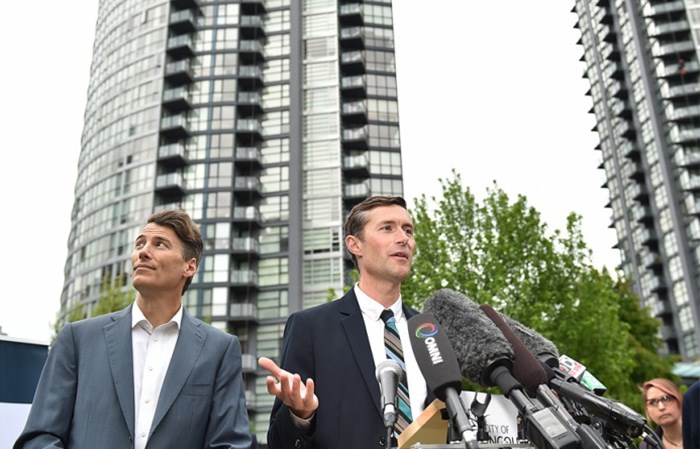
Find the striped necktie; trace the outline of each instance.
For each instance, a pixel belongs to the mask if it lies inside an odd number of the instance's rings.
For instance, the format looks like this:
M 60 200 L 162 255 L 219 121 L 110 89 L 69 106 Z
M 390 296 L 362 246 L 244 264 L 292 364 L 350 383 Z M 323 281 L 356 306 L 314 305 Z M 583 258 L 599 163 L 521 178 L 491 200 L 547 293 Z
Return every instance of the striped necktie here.
M 412 421 L 412 417 L 410 405 L 406 368 L 404 360 L 400 337 L 396 325 L 396 321 L 393 312 L 387 309 L 381 313 L 381 318 L 385 324 L 384 337 L 386 357 L 392 359 L 400 365 L 404 372 L 398 387 L 398 415 L 395 427 L 399 435 Z

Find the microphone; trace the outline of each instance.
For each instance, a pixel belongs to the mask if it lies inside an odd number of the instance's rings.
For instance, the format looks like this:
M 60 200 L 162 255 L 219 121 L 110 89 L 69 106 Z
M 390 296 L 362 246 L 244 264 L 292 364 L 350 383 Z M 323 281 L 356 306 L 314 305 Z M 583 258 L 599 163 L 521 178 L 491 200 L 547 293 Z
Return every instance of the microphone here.
M 408 321 L 409 339 L 414 355 L 429 388 L 433 391 L 437 398 L 444 402 L 455 431 L 461 435 L 468 445 L 471 439 L 469 433 L 472 429 L 459 395 L 461 391 L 461 378 L 456 356 L 447 336 L 438 322 L 431 314 L 423 313 L 411 317 Z
M 547 376 L 539 361 L 536 359 L 522 341 L 518 338 L 505 321 L 490 305 L 482 304 L 479 308 L 496 326 L 509 342 L 514 352 L 514 359 L 515 361 L 512 372 L 514 377 L 523 384 L 527 391 L 534 395 L 540 385 L 547 383 Z
M 506 322 L 508 326 L 528 349 L 533 354 L 542 362 L 553 368 L 559 367 L 560 363 L 558 350 L 554 344 L 539 333 L 506 315 L 496 311 L 499 315 Z
M 541 366 L 545 369 L 550 384 L 559 395 L 583 406 L 586 411 L 604 420 L 619 432 L 630 438 L 635 438 L 641 435 L 646 424 L 645 418 L 620 402 L 607 399 L 593 393 L 597 391 L 605 391 L 605 386 L 591 374 L 591 378 L 598 382 L 591 381 L 592 391 L 582 386 L 578 381 L 585 378 L 586 369 L 584 365 L 565 355 L 561 355 L 555 367 L 544 361 Z M 529 329 L 520 323 L 511 319 L 515 324 L 516 329 L 520 329 L 528 335 L 526 346 L 542 360 L 541 353 L 558 354 L 558 351 L 551 342 L 533 330 Z
M 535 403 L 522 391 L 523 387 L 513 376 L 510 371 L 513 366 L 513 350 L 503 334 L 474 303 L 459 293 L 446 289 L 440 291 L 424 303 L 424 311 L 430 310 L 443 325 L 443 328 L 452 342 L 463 375 L 473 382 L 487 387 L 498 386 L 504 394 L 516 407 L 524 419 L 528 439 L 539 449 L 571 449 L 580 447 L 580 439 L 551 409 Z
M 579 436 L 583 449 L 606 449 L 607 445 L 600 435 L 591 427 L 586 424 L 580 424 L 571 416 L 564 405 L 548 386 L 549 379 L 546 370 L 551 368 L 544 362 L 537 359 L 526 345 L 506 323 L 504 316 L 495 311 L 491 306 L 483 304 L 480 308 L 497 326 L 512 345 L 515 355 L 514 376 L 519 379 L 518 374 L 526 377 L 524 384 L 530 385 L 530 390 L 536 392 L 537 398 L 550 408 L 565 425 Z M 522 333 L 528 336 L 526 339 L 537 347 L 536 351 L 545 355 L 546 359 L 553 357 L 558 352 L 552 343 L 542 337 L 543 343 L 537 342 L 535 336 L 539 334 L 526 328 L 516 321 L 509 319 L 519 327 Z
M 386 359 L 379 363 L 375 371 L 375 375 L 379 383 L 381 395 L 381 402 L 383 418 L 385 427 L 392 429 L 397 419 L 397 411 L 396 402 L 398 385 L 403 376 L 403 370 L 399 364 L 395 361 L 390 359 Z
M 558 358 L 559 363 L 558 368 L 565 373 L 575 378 L 577 382 L 586 387 L 598 395 L 603 395 L 608 389 L 591 373 L 586 368 L 586 366 L 562 353 Z
M 494 332 L 495 327 L 483 314 L 475 303 L 460 293 L 449 289 L 441 289 L 423 303 L 423 312 L 432 314 L 441 324 L 455 352 L 459 367 L 463 376 L 476 384 L 486 387 L 492 387 L 496 385 L 491 378 L 492 371 L 500 365 L 510 370 L 513 362 L 513 351 L 504 336 L 499 332 Z

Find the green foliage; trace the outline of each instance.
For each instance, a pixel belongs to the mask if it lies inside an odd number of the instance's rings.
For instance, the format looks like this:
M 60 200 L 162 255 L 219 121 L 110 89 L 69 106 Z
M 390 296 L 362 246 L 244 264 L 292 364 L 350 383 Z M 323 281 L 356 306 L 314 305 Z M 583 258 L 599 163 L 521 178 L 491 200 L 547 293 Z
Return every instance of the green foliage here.
M 411 211 L 414 220 L 417 249 L 412 275 L 403 283 L 402 294 L 405 302 L 419 309 L 422 301 L 441 288 L 450 288 L 462 292 L 476 303 L 486 303 L 539 332 L 554 342 L 561 353 L 566 354 L 586 365 L 609 389 L 608 396 L 633 402 L 640 396 L 636 386 L 645 378 L 668 374 L 669 363 L 656 355 L 661 344 L 655 336 L 659 324 L 638 306 L 638 301 L 624 283 L 614 280 L 606 269 L 598 270 L 592 266 L 590 250 L 583 240 L 580 225 L 581 218 L 572 212 L 567 218 L 566 232 L 550 231 L 536 210 L 528 205 L 525 196 L 519 196 L 513 201 L 494 183 L 482 201 L 478 201 L 469 189 L 463 187 L 460 175 L 453 171 L 453 178 L 441 181 L 443 193 L 441 199 L 420 197 Z
M 135 298 L 135 292 L 132 288 L 127 292 L 124 291 L 121 277 L 117 277 L 113 283 L 107 278 L 103 279 L 101 290 L 101 295 L 95 307 L 93 308 L 91 316 L 98 316 L 114 312 L 122 309 L 129 305 Z
M 100 298 L 92 309 L 90 316 L 98 316 L 114 312 L 122 309 L 129 305 L 135 298 L 135 291 L 131 289 L 124 291 L 122 278 L 118 277 L 114 282 L 110 282 L 109 277 L 105 277 L 102 282 Z M 52 326 L 53 332 L 51 338 L 51 342 L 53 342 L 64 324 L 81 320 L 88 317 L 88 307 L 84 304 L 78 304 L 69 309 L 69 312 L 64 321 L 61 320 L 60 311 L 57 315 L 56 320 Z

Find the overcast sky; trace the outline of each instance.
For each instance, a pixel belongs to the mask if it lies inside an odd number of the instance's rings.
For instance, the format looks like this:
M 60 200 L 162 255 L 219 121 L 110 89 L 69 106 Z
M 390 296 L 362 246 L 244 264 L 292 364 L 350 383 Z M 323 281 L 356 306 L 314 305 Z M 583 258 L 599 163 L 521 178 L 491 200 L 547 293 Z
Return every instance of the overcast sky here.
M 410 205 L 419 194 L 440 194 L 438 178 L 449 177 L 452 167 L 462 174 L 463 181 L 480 197 L 494 179 L 512 198 L 523 193 L 552 229 L 563 229 L 568 212 L 581 213 L 585 240 L 594 251 L 594 265 L 613 268 L 620 260 L 612 248 L 615 233 L 608 228 L 607 192 L 601 188 L 604 173 L 597 169 L 601 155 L 593 150 L 598 138 L 590 129 L 594 126 L 583 68 L 571 1 L 558 0 L 481 2 L 441 0 L 426 2 L 395 0 L 394 13 L 405 193 Z M 6 21 L 0 31 L 5 56 L 2 130 L 5 162 L 0 187 L 4 193 L 6 249 L 0 267 L 4 280 L 3 297 L 0 303 L 0 327 L 12 337 L 48 341 L 60 302 L 69 228 L 98 1 L 83 2 L 70 8 L 54 0 L 6 3 Z

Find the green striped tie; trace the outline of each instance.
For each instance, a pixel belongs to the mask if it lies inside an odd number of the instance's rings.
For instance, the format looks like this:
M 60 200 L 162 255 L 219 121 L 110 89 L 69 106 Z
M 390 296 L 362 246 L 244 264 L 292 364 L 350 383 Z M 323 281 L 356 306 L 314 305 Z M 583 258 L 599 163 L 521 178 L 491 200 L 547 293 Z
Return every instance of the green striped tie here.
M 396 325 L 396 321 L 392 311 L 387 309 L 381 313 L 381 318 L 385 324 L 384 339 L 387 358 L 394 360 L 400 365 L 404 372 L 402 377 L 398 386 L 398 415 L 395 427 L 398 435 L 412 422 L 407 376 L 400 337 Z

